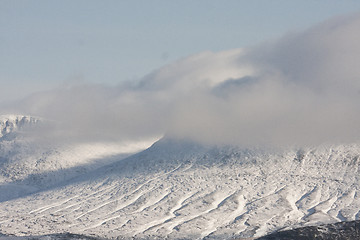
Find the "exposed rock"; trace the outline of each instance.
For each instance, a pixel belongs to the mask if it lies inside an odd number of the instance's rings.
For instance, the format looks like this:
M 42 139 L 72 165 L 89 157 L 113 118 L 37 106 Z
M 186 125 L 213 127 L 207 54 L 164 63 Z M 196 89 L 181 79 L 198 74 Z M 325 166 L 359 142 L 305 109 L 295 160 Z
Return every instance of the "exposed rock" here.
M 258 238 L 258 240 L 283 240 L 287 239 L 296 240 L 307 240 L 311 239 L 324 240 L 349 240 L 360 239 L 360 221 L 340 222 L 331 224 L 316 226 L 311 226 L 284 231 L 276 232 L 266 236 Z
M 39 122 L 40 120 L 34 117 L 29 116 L 15 115 L 7 115 L 3 116 L 0 116 L 0 138 L 3 138 L 16 131 L 18 131 L 35 124 Z

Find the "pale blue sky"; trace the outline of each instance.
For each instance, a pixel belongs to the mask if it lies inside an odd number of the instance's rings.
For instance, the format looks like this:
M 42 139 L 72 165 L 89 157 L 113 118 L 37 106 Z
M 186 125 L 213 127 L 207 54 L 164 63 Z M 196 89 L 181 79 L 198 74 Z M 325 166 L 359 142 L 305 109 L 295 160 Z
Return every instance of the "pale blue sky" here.
M 122 1 L 64 0 L 60 1 L 50 0 L 46 1 L 34 0 L 0 0 L 0 83 L 0 101 L 22 97 L 32 92 L 49 89 L 66 84 L 87 83 L 95 83 L 116 84 L 122 81 L 136 79 L 176 59 L 207 50 L 216 51 L 250 46 L 265 40 L 277 38 L 290 31 L 301 30 L 334 16 L 360 11 L 360 1 L 354 0 L 295 0 L 253 0 L 249 1 L 233 0 L 182 0 L 174 1 L 164 0 Z

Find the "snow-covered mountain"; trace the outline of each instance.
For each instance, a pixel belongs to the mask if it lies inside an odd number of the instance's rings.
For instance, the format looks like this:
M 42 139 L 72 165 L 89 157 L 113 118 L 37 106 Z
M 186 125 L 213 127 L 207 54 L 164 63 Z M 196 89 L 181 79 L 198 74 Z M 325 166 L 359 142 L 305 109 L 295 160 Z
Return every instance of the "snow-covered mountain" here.
M 118 161 L 130 155 L 147 148 L 155 140 L 130 142 L 75 142 L 48 143 L 44 141 L 38 141 L 38 137 L 36 137 L 36 131 L 41 129 L 40 124 L 45 122 L 45 120 L 29 116 L 12 115 L 0 116 L 1 135 L 0 140 L 0 201 L 8 200 L 41 190 L 88 172 L 115 161 Z M 31 134 L 25 134 L 26 132 L 32 130 Z
M 48 187 L 38 192 L 0 203 L 0 232 L 4 234 L 27 235 L 42 235 L 67 232 L 114 239 L 233 239 L 259 237 L 281 229 L 359 219 L 360 213 L 359 183 L 360 145 L 326 145 L 303 148 L 271 149 L 260 148 L 246 149 L 229 146 L 204 146 L 188 141 L 162 139 L 144 151 L 129 157 L 89 171 L 79 176 Z
M 33 116 L 13 115 L 0 115 L 0 138 L 2 138 L 10 134 L 15 132 L 20 131 L 25 128 L 27 128 L 37 124 L 41 121 L 39 118 L 31 117 Z

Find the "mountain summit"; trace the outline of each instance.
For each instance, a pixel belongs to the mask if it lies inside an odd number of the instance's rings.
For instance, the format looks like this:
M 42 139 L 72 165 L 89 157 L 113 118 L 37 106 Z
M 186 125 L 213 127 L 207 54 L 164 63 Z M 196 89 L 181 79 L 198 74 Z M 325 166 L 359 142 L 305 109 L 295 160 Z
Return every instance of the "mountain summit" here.
M 0 115 L 0 138 L 2 138 L 16 131 L 19 131 L 27 127 L 37 124 L 40 120 L 39 118 L 31 117 L 33 116 L 13 115 Z

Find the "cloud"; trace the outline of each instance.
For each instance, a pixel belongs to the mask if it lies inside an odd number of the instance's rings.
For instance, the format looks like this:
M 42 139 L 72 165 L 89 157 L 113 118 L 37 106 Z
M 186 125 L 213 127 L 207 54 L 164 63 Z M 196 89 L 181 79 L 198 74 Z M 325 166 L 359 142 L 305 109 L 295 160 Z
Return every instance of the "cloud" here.
M 59 138 L 90 140 L 130 140 L 153 137 L 165 134 L 172 137 L 187 138 L 210 144 L 238 144 L 242 145 L 277 144 L 311 144 L 323 142 L 351 142 L 359 140 L 360 132 L 360 69 L 357 65 L 360 61 L 360 14 L 350 16 L 335 18 L 300 33 L 289 34 L 276 41 L 265 43 L 249 49 L 235 49 L 216 53 L 204 52 L 177 61 L 153 72 L 136 82 L 126 83 L 113 87 L 101 85 L 86 85 L 66 87 L 33 95 L 9 107 L 13 111 L 39 116 L 53 120 L 57 123 L 52 132 Z
M 251 66 L 252 74 L 241 78 L 225 80 L 213 88 L 211 94 L 195 95 L 189 96 L 186 103 L 180 103 L 182 111 L 175 117 L 175 134 L 186 137 L 190 136 L 198 140 L 210 143 L 236 143 L 244 145 L 253 144 L 313 144 L 323 142 L 351 142 L 359 140 L 360 126 L 357 120 L 360 116 L 360 69 L 357 65 L 360 59 L 360 48 L 358 44 L 360 40 L 360 16 L 358 15 L 336 18 L 301 33 L 290 34 L 274 42 L 263 44 L 252 49 L 247 49 L 245 54 L 238 56 L 237 64 Z M 183 121 L 182 116 L 188 121 Z
M 351 16 L 335 18 L 301 33 L 291 34 L 286 36 L 274 43 L 266 44 L 252 50 L 247 59 L 253 62 L 265 75 L 274 72 L 282 75 L 288 81 L 326 91 L 332 89 L 339 91 L 348 90 L 353 87 L 359 88 L 360 84 L 358 77 L 360 73 L 357 63 L 359 59 L 360 51 L 358 44 L 360 37 L 360 32 L 358 28 L 360 21 L 359 13 Z

